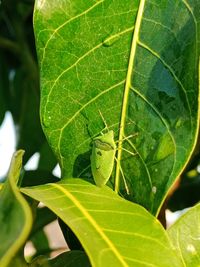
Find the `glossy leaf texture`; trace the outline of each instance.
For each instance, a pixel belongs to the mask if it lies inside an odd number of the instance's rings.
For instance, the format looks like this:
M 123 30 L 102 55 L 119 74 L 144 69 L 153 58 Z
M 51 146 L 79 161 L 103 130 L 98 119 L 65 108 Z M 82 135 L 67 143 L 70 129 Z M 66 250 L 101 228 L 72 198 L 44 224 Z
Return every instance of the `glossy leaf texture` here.
M 99 135 L 105 127 L 102 116 L 106 122 L 108 128 L 114 130 L 118 148 L 116 165 L 113 172 L 112 181 L 113 186 L 117 192 L 142 205 L 156 215 L 166 194 L 185 166 L 192 152 L 196 142 L 198 125 L 198 75 L 200 2 L 195 0 L 185 1 L 178 0 L 168 1 L 98 0 L 50 1 L 41 1 L 37 0 L 35 6 L 34 26 L 41 71 L 41 115 L 44 131 L 52 148 L 59 159 L 62 170 L 63 177 L 91 177 L 90 163 L 91 147 L 92 138 Z M 122 175 L 126 180 L 128 191 L 124 186 Z
M 182 266 L 179 257 L 177 257 L 165 231 L 158 221 L 141 206 L 132 203 L 120 197 L 108 187 L 100 188 L 80 179 L 66 179 L 61 182 L 21 189 L 23 193 L 43 203 L 59 216 L 72 230 L 77 236 L 84 248 L 90 260 L 92 266 L 105 267 L 116 266 L 130 267 L 149 266 L 160 266 L 164 267 L 173 266 Z
M 4 184 L 0 192 L 0 241 L 0 266 L 4 267 L 8 266 L 9 262 L 15 259 L 15 256 L 18 251 L 24 244 L 30 232 L 32 224 L 32 214 L 30 209 L 26 201 L 21 194 L 16 184 L 18 180 L 21 168 L 23 151 L 19 150 L 13 156 L 8 176 L 8 180 Z M 21 262 L 23 259 L 17 259 Z
M 184 266 L 188 266 L 197 267 L 200 265 L 200 241 L 199 243 L 200 237 L 200 230 L 199 226 L 200 216 L 200 203 L 187 211 L 177 222 L 168 229 L 168 233 L 172 242 L 174 246 L 177 250 L 177 254 L 178 256 L 178 253 L 182 260 Z

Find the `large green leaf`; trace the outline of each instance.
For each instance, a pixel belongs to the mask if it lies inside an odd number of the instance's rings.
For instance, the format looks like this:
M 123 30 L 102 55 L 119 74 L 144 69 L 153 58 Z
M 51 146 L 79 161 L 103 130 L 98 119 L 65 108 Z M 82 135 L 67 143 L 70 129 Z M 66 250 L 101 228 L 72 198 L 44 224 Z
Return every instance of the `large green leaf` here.
M 120 197 L 108 187 L 100 188 L 80 179 L 67 179 L 55 184 L 50 184 L 27 188 L 22 188 L 22 192 L 33 198 L 42 202 L 53 211 L 70 227 L 80 240 L 91 262 L 92 266 L 101 266 L 105 267 L 110 266 L 120 267 L 155 266 L 169 267 L 182 266 L 180 260 L 176 255 L 170 243 L 165 231 L 158 221 L 143 208 Z
M 100 113 L 101 112 L 109 128 L 114 130 L 117 143 L 119 147 L 116 166 L 112 179 L 116 191 L 141 204 L 153 213 L 157 213 L 163 199 L 169 189 L 186 164 L 193 150 L 196 141 L 198 125 L 198 76 L 200 1 L 160 0 L 151 1 L 117 0 L 66 0 L 42 1 L 37 0 L 35 7 L 34 25 L 41 72 L 41 114 L 44 131 L 52 148 L 58 157 L 64 177 L 78 177 L 91 176 L 90 166 L 91 144 L 92 137 L 99 135 L 105 126 Z M 130 191 L 126 192 L 122 178 L 122 170 Z M 136 154 L 135 156 L 121 150 L 121 146 Z M 122 141 L 124 137 L 134 135 L 127 140 Z
M 8 266 L 9 262 L 14 259 L 15 255 L 25 242 L 31 229 L 32 221 L 32 214 L 30 209 L 27 203 L 19 191 L 16 184 L 18 180 L 21 168 L 23 151 L 20 150 L 14 154 L 11 164 L 8 176 L 8 180 L 4 183 L 3 187 L 0 192 L 0 266 L 4 267 Z M 11 266 L 17 266 L 16 264 Z
M 200 216 L 200 203 L 185 213 L 177 222 L 168 229 L 168 232 L 174 246 L 177 250 L 177 252 L 182 260 L 184 266 L 189 266 L 196 267 L 200 266 L 200 241 L 199 243 L 200 237 L 200 230 L 199 226 Z

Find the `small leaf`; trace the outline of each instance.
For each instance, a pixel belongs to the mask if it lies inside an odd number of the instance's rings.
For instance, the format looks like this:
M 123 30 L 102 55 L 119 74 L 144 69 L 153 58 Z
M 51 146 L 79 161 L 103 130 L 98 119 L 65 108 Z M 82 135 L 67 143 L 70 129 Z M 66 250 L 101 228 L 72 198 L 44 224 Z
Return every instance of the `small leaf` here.
M 22 157 L 25 151 L 19 150 L 13 156 L 8 175 L 8 178 L 4 184 L 0 192 L 0 236 L 1 240 L 0 245 L 0 267 L 6 267 L 9 263 L 15 256 L 18 251 L 22 246 L 25 242 L 30 232 L 32 224 L 32 214 L 30 209 L 27 203 L 19 191 L 16 184 L 18 181 L 20 173 L 22 162 Z
M 100 188 L 80 179 L 66 179 L 59 183 L 43 185 L 35 187 L 21 189 L 22 192 L 35 199 L 42 202 L 55 213 L 69 226 L 79 239 L 91 262 L 92 266 L 97 267 L 108 267 L 112 266 L 119 267 L 138 267 L 142 265 L 167 267 L 171 266 L 175 267 L 182 266 L 179 259 L 174 252 L 165 231 L 158 221 L 143 208 L 120 197 L 107 187 Z
M 183 265 L 184 266 L 200 267 L 200 230 L 199 226 L 200 218 L 200 204 L 199 204 L 190 209 L 183 215 L 178 219 L 178 221 L 169 228 L 168 231 L 169 236 L 173 244 L 177 251 L 177 255 L 182 259 Z

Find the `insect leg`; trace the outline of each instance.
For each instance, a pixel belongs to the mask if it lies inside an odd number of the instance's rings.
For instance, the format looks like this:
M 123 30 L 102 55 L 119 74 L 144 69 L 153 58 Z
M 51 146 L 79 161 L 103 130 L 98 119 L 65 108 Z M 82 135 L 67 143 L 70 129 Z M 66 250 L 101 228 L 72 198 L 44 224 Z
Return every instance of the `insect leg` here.
M 121 165 L 119 162 L 119 166 L 122 177 L 124 184 L 127 194 L 128 196 L 130 193 L 128 186 L 126 182 L 125 176 L 121 167 Z M 116 162 L 117 160 L 117 158 L 115 157 Z
M 122 147 L 120 149 L 125 151 L 133 156 L 137 155 L 137 151 L 136 153 L 134 153 Z

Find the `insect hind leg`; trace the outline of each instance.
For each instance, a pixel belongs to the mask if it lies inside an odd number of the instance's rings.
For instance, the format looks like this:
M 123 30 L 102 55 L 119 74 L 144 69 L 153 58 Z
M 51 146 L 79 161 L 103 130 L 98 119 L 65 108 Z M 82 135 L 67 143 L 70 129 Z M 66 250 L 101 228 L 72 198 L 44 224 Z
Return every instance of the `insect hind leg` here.
M 120 163 L 119 162 L 119 167 L 122 178 L 123 179 L 124 185 L 127 195 L 130 195 L 130 192 L 127 184 L 126 179 L 124 174 Z M 117 158 L 115 156 L 115 160 L 118 162 Z
M 136 153 L 130 151 L 127 149 L 123 147 L 122 148 L 122 143 L 124 140 L 128 142 L 130 146 L 131 143 L 131 147 L 134 148 L 134 147 L 130 140 L 129 139 L 135 136 L 137 136 L 137 133 L 133 134 L 128 136 L 126 136 L 121 140 L 116 141 L 116 143 L 119 143 L 119 145 L 117 149 L 115 150 L 122 150 L 128 153 L 133 156 L 137 155 L 137 152 L 134 152 Z

